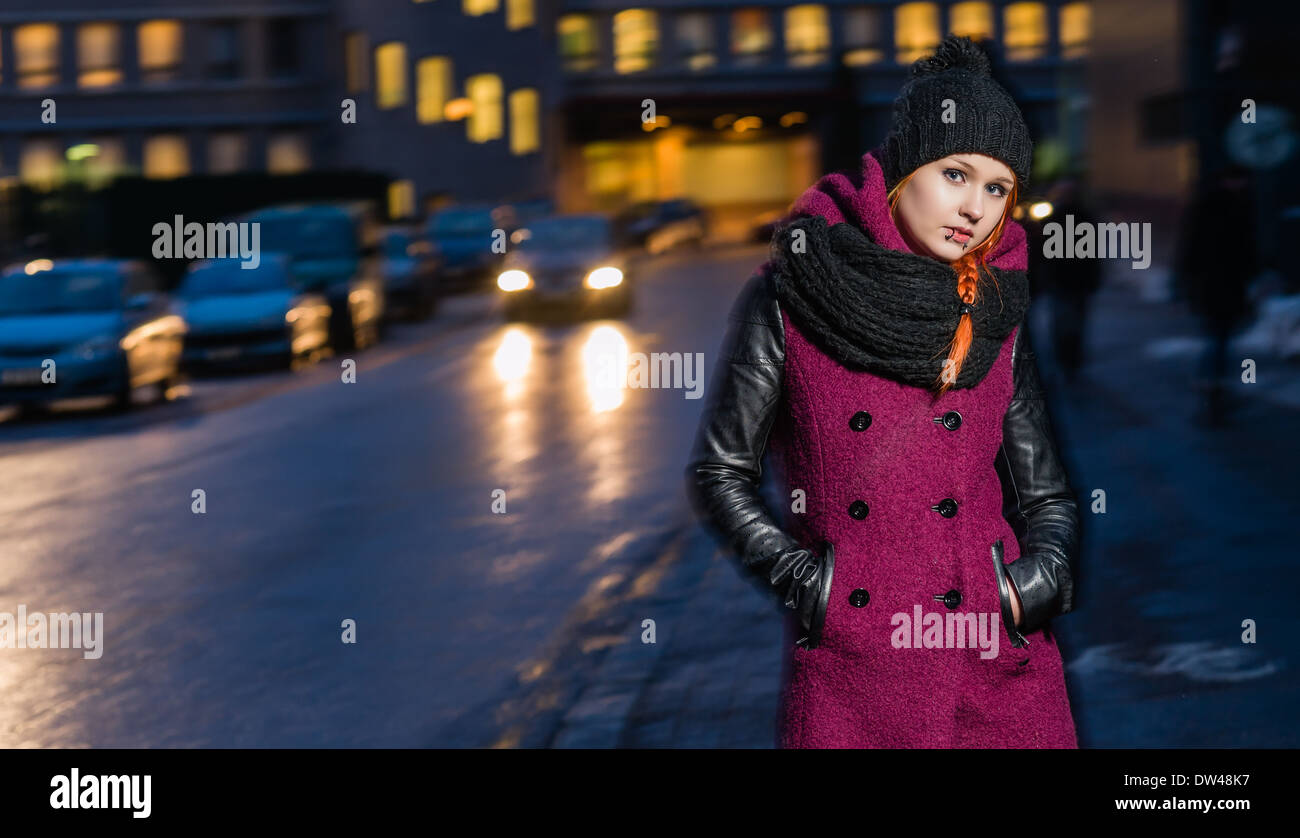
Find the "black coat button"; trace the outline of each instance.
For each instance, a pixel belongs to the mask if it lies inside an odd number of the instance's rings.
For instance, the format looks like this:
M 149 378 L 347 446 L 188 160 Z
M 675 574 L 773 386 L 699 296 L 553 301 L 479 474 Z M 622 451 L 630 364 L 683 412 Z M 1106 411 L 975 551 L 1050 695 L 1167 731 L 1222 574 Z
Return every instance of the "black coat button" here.
M 955 516 L 958 508 L 957 504 L 952 498 L 945 498 L 939 503 L 931 507 L 931 509 L 939 512 L 943 517 L 948 518 Z
M 868 505 L 860 499 L 852 503 L 849 507 L 849 514 L 854 518 L 858 520 L 862 520 L 868 515 L 869 509 Z
M 852 591 L 849 597 L 850 604 L 859 608 L 863 607 L 869 602 L 869 593 L 864 589 L 859 588 Z
M 960 592 L 955 589 L 953 589 L 941 595 L 934 595 L 935 600 L 943 602 L 948 609 L 955 609 L 960 605 L 962 600 L 962 596 Z
M 942 418 L 942 424 L 949 430 L 955 430 L 960 427 L 962 420 L 961 414 L 956 411 L 947 411 Z
M 849 423 L 852 430 L 860 432 L 866 430 L 870 425 L 872 421 L 871 415 L 865 411 L 859 411 L 853 415 Z

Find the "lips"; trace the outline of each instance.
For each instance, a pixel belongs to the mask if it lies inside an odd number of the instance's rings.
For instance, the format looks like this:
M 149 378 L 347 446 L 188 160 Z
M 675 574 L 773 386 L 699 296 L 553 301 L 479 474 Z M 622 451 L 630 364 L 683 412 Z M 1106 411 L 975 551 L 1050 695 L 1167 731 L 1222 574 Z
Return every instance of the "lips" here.
M 945 238 L 960 244 L 965 244 L 971 237 L 971 231 L 962 228 L 949 226 L 944 228 L 947 232 Z

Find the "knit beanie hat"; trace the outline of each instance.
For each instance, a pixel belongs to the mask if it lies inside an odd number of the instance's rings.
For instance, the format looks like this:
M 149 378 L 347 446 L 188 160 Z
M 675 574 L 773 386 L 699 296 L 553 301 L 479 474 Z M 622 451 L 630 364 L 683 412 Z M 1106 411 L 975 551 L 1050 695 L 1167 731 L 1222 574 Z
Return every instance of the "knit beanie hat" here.
M 1006 90 L 992 78 L 989 59 L 978 45 L 965 36 L 948 35 L 930 58 L 921 59 L 912 64 L 909 76 L 893 106 L 891 129 L 875 155 L 881 163 L 887 190 L 892 190 L 900 180 L 919 167 L 954 153 L 981 153 L 1004 162 L 1016 175 L 1022 195 L 1030 175 L 1033 147 L 1022 113 Z

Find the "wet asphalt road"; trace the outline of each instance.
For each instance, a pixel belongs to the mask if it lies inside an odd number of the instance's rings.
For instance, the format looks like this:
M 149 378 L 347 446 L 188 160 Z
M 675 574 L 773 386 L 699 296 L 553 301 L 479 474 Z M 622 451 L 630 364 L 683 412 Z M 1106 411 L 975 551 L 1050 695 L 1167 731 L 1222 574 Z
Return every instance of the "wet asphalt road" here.
M 639 306 L 627 320 L 514 326 L 480 301 L 462 298 L 429 323 L 398 328 L 395 341 L 357 354 L 357 382 L 342 383 L 338 357 L 300 374 L 277 373 L 194 383 L 188 397 L 119 417 L 86 414 L 0 423 L 0 601 L 8 610 L 104 612 L 103 657 L 87 661 L 75 650 L 2 650 L 0 668 L 7 698 L 0 712 L 0 746 L 367 746 L 490 745 L 500 734 L 490 710 L 536 674 L 545 642 L 576 613 L 590 617 L 684 519 L 681 468 L 699 402 L 680 390 L 611 387 L 606 361 L 634 352 L 712 352 L 719 337 L 710 309 L 689 303 L 699 292 L 729 294 L 759 250 L 661 256 L 642 272 Z M 341 643 L 344 619 L 356 620 L 356 644 Z M 206 513 L 191 512 L 193 491 L 205 492 Z

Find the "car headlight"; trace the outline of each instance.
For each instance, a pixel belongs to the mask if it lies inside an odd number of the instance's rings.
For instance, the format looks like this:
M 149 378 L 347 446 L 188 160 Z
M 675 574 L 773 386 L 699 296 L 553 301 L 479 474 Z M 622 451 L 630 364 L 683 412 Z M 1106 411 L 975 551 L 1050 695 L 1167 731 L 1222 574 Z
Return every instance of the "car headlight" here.
M 602 289 L 618 286 L 623 281 L 623 272 L 617 268 L 610 266 L 603 266 L 592 271 L 585 277 L 585 284 L 591 289 Z
M 526 289 L 532 286 L 533 282 L 531 276 L 524 271 L 516 269 L 503 271 L 498 277 L 497 284 L 501 290 L 509 292 L 517 291 Z
M 73 353 L 82 359 L 89 360 L 116 353 L 119 349 L 119 341 L 114 335 L 107 334 L 96 336 L 77 345 L 73 349 Z

